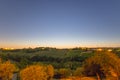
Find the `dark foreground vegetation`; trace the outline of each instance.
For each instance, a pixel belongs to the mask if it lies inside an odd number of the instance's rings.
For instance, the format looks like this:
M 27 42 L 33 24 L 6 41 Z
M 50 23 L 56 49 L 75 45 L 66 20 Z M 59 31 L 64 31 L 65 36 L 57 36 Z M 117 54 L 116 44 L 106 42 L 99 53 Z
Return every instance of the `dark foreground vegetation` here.
M 93 77 L 96 79 L 100 80 L 110 78 L 109 80 L 120 80 L 120 58 L 119 60 L 120 54 L 120 48 L 82 48 L 64 49 L 60 49 L 45 47 L 38 47 L 38 48 L 31 49 L 33 48 L 19 49 L 0 49 L 0 59 L 1 57 L 0 64 L 0 80 L 11 80 L 11 79 L 13 75 L 11 74 L 17 74 L 17 80 L 49 80 L 53 79 L 70 78 L 72 79 L 74 76 L 74 80 L 82 80 L 82 77 Z

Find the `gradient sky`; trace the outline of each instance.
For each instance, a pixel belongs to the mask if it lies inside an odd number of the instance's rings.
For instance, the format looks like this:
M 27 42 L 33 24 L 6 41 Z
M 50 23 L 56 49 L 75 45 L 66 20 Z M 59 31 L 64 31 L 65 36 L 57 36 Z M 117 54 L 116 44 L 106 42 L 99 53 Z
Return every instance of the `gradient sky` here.
M 0 0 L 0 47 L 7 47 L 11 48 L 11 47 L 15 48 L 32 47 L 36 47 L 40 46 L 47 47 L 67 48 L 74 47 L 82 47 L 80 46 L 87 47 L 95 47 L 106 46 L 106 47 L 110 46 L 117 47 L 115 46 L 120 46 L 120 0 Z

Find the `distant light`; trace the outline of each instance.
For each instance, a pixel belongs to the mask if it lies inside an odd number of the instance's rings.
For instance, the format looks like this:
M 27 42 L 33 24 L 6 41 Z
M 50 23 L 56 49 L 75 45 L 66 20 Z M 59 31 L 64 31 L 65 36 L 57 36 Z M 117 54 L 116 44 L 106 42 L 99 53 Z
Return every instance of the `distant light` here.
M 8 48 L 3 48 L 4 50 L 8 50 Z
M 113 49 L 108 49 L 108 52 L 111 52 L 112 50 Z
M 14 50 L 14 48 L 2 48 L 5 50 Z
M 101 51 L 104 50 L 100 48 L 98 49 L 97 50 L 97 51 Z

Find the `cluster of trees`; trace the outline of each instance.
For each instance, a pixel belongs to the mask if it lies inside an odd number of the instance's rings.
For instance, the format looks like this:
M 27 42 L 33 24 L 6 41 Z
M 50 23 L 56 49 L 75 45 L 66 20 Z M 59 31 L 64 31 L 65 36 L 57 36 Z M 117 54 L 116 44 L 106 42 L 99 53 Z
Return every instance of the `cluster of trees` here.
M 54 74 L 54 69 L 52 65 L 43 65 L 38 64 L 34 65 L 31 65 L 19 71 L 20 75 L 20 79 L 23 80 L 51 80 L 53 78 Z M 0 61 L 0 80 L 12 80 L 13 76 L 13 75 L 17 70 L 16 66 L 14 66 L 16 65 L 10 62 L 11 61 L 2 62 L 1 58 Z
M 55 78 L 66 78 L 70 76 L 82 77 L 85 76 L 96 76 L 98 80 L 102 80 L 104 78 L 108 78 L 106 77 L 112 76 L 115 78 L 111 80 L 119 80 L 120 78 L 120 64 L 119 52 L 116 50 L 112 51 L 115 52 L 115 53 L 103 51 L 91 51 L 88 49 L 81 49 L 77 48 L 71 49 L 65 49 L 61 50 L 53 48 L 43 48 L 39 49 L 39 48 L 34 49 L 28 48 L 30 49 L 14 50 L 1 50 L 0 53 L 0 57 L 1 57 L 3 61 L 0 60 L 0 80 L 11 80 L 12 77 L 14 72 L 17 72 L 20 78 L 18 79 L 23 80 L 50 80 L 54 77 Z M 54 56 L 51 54 L 55 54 Z

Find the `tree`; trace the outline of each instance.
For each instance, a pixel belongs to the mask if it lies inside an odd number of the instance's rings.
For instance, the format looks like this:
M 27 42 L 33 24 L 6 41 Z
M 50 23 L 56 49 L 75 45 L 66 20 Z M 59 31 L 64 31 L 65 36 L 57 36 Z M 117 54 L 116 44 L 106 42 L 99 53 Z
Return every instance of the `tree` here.
M 117 74 L 117 79 L 119 80 L 120 72 L 119 68 L 120 70 L 120 63 L 119 65 L 120 59 L 119 61 L 118 55 L 117 57 L 114 53 L 106 52 L 99 52 L 97 53 L 93 56 L 85 61 L 85 63 L 83 67 L 84 67 L 84 71 L 86 75 L 90 76 L 97 75 L 98 79 L 102 78 L 102 75 L 107 77 L 108 75 L 112 75 L 113 71 L 116 76 Z
M 20 72 L 20 76 L 22 80 L 48 80 L 52 78 L 54 74 L 53 70 L 55 69 L 50 65 L 46 66 L 48 67 L 44 66 L 43 66 L 36 64 L 37 65 L 33 65 L 29 66 L 21 71 Z
M 11 61 L 6 61 L 8 62 L 3 62 L 5 63 L 0 62 L 0 78 L 3 80 L 11 80 L 13 76 L 13 73 L 16 69 L 14 65 L 9 62 Z

